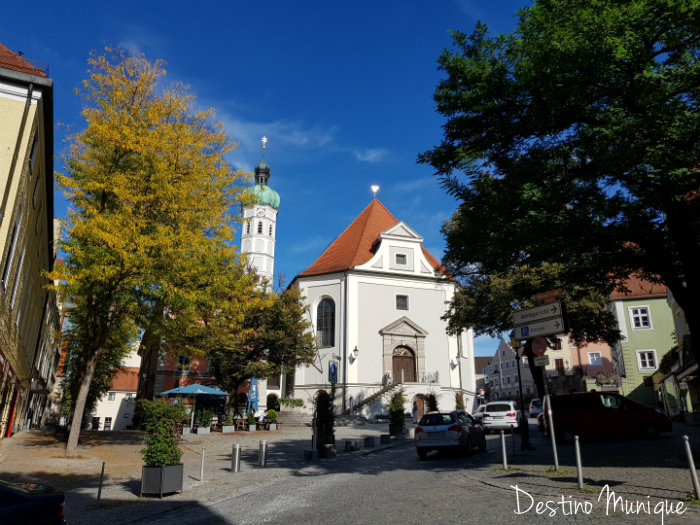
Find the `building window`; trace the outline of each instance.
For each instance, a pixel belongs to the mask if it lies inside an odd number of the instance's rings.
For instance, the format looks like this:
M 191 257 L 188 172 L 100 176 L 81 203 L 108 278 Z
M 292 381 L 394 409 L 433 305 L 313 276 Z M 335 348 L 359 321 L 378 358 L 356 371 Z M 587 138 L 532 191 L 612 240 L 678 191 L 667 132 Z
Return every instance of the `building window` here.
M 594 367 L 602 366 L 602 360 L 600 352 L 590 352 L 589 354 L 588 352 L 590 366 L 596 366 Z
M 561 350 L 562 348 L 562 344 L 560 339 L 555 339 L 552 344 L 552 349 L 555 350 Z
M 271 224 L 269 227 L 269 236 L 272 236 L 273 234 L 273 228 Z
M 22 214 L 21 211 L 21 206 L 19 212 L 12 231 L 11 238 L 9 245 L 9 250 L 8 254 L 3 271 L 2 277 L 2 281 L 7 289 L 8 281 L 16 249 L 18 235 L 20 226 L 20 222 Z
M 509 368 L 509 363 L 510 362 L 506 361 L 504 363 L 504 368 Z
M 396 298 L 396 309 L 399 310 L 407 310 L 409 309 L 408 300 L 408 296 L 406 295 L 397 295 Z
M 629 307 L 630 316 L 630 320 L 633 330 L 650 329 L 652 328 L 650 315 L 648 307 L 644 306 L 639 307 Z
M 110 392 L 109 394 L 108 392 L 108 401 L 114 401 L 116 397 L 114 392 Z
M 638 366 L 640 371 L 652 371 L 657 369 L 656 357 L 655 350 L 638 350 L 637 353 Z
M 184 354 L 180 354 L 178 357 L 177 368 L 176 368 L 178 372 L 183 372 L 189 370 L 190 366 L 190 361 L 189 357 Z
M 38 152 L 39 146 L 39 142 L 37 137 L 35 135 L 34 140 L 32 146 L 29 162 L 30 166 L 30 171 L 33 172 L 37 154 Z
M 112 422 L 112 418 L 110 417 L 105 417 L 104 430 L 105 431 L 109 431 L 111 430 Z
M 399 265 L 406 265 L 407 261 L 406 255 L 404 254 L 396 254 L 396 264 Z
M 245 228 L 245 232 L 246 234 L 250 234 L 250 221 L 246 221 Z
M 259 221 L 257 227 L 257 232 L 258 234 L 262 234 L 263 232 L 263 225 L 262 221 Z
M 333 300 L 329 298 L 324 298 L 319 304 L 317 308 L 317 340 L 321 347 L 330 347 L 334 346 L 335 323 L 335 304 Z

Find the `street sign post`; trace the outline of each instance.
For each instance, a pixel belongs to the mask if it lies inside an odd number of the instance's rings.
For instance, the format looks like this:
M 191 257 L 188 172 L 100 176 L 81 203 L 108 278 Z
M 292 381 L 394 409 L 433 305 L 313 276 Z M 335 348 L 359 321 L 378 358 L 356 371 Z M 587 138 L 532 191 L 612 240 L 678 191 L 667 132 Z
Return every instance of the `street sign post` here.
M 513 314 L 513 322 L 514 326 L 526 325 L 546 319 L 562 316 L 561 302 L 556 302 L 554 303 L 545 305 L 526 309 L 518 311 Z
M 535 366 L 548 366 L 549 364 L 549 357 L 548 355 L 545 355 L 541 356 L 535 356 L 533 361 Z
M 556 318 L 514 327 L 514 330 L 517 336 L 522 339 L 526 339 L 539 336 L 553 335 L 563 333 L 567 330 L 561 317 Z

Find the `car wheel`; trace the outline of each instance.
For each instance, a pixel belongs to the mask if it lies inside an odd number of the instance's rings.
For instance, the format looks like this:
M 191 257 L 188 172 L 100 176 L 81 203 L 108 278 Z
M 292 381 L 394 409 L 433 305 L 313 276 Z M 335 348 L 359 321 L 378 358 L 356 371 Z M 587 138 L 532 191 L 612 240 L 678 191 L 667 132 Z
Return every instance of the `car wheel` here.
M 646 439 L 654 439 L 658 437 L 659 436 L 659 432 L 657 428 L 651 425 L 645 425 L 642 429 L 642 436 Z
M 570 429 L 566 429 L 562 431 L 561 435 L 561 439 L 562 443 L 570 444 L 574 442 L 575 433 L 574 430 Z
M 428 450 L 419 448 L 415 450 L 417 450 L 417 454 L 420 460 L 427 458 Z
M 465 454 L 466 456 L 470 456 L 472 454 L 473 446 L 472 442 L 471 437 L 469 437 L 466 443 Z
M 485 452 L 487 448 L 486 443 L 486 439 L 483 435 L 481 444 L 479 446 L 479 451 L 484 452 Z

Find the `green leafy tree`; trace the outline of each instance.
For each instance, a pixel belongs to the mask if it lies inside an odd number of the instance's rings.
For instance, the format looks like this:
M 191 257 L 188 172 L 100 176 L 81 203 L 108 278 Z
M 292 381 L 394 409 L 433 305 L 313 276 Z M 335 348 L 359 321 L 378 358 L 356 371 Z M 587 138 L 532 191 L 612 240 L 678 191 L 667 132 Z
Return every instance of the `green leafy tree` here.
M 199 339 L 200 344 L 208 347 L 206 351 L 211 361 L 213 374 L 226 391 L 236 393 L 239 387 L 252 377 L 266 377 L 295 369 L 297 365 L 313 363 L 316 353 L 315 344 L 307 318 L 306 307 L 303 302 L 298 287 L 292 287 L 286 290 L 280 295 L 268 293 L 259 287 L 250 292 L 249 299 L 256 298 L 257 306 L 247 308 L 242 330 L 235 324 L 232 332 L 228 326 L 220 326 L 221 313 L 213 314 L 210 325 L 218 327 L 208 332 L 210 339 Z
M 437 398 L 434 392 L 429 392 L 427 399 L 428 411 L 438 411 L 438 405 Z
M 243 198 L 237 193 L 242 173 L 235 172 L 223 157 L 234 147 L 211 111 L 195 110 L 193 97 L 180 85 L 164 86 L 162 80 L 165 73 L 160 62 L 151 63 L 142 56 L 108 49 L 104 55 L 90 57 L 88 76 L 83 85 L 85 129 L 73 135 L 66 159 L 67 174 L 57 176 L 70 201 L 69 217 L 61 246 L 67 254 L 65 265 L 57 267 L 48 277 L 59 282 L 60 294 L 69 305 L 68 318 L 81 348 L 81 384 L 73 400 L 73 420 L 65 452 L 73 456 L 77 450 L 80 426 L 95 371 L 111 348 L 123 348 L 129 341 L 124 326 L 130 323 L 146 332 L 147 352 L 161 351 L 162 335 L 195 325 L 196 306 L 209 295 L 205 273 L 225 260 L 237 265 L 237 253 L 231 245 L 233 218 L 228 211 Z
M 700 4 L 695 0 L 537 0 L 520 11 L 516 32 L 492 37 L 480 22 L 470 35 L 457 31 L 453 33 L 455 47 L 442 53 L 438 66 L 446 75 L 434 92 L 438 111 L 446 118 L 442 143 L 420 156 L 420 161 L 432 165 L 447 190 L 461 202 L 445 229 L 447 266 L 455 275 L 485 277 L 505 274 L 522 267 L 536 268 L 546 263 L 561 263 L 561 286 L 594 288 L 604 295 L 614 286 L 618 288 L 631 273 L 667 285 L 683 309 L 692 333 L 700 333 L 700 276 L 696 270 L 700 255 L 700 113 L 700 64 Z M 695 358 L 700 362 L 700 337 L 691 339 Z

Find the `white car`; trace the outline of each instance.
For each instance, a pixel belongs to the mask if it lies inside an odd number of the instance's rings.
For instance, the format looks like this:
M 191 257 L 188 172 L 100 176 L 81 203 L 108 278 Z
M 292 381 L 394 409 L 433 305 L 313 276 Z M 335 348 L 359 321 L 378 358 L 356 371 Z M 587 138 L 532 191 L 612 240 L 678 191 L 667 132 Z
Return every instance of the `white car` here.
M 486 432 L 494 430 L 509 430 L 512 428 L 517 431 L 520 412 L 515 407 L 515 402 L 503 400 L 503 401 L 498 400 L 486 404 L 482 417 L 482 424 Z

